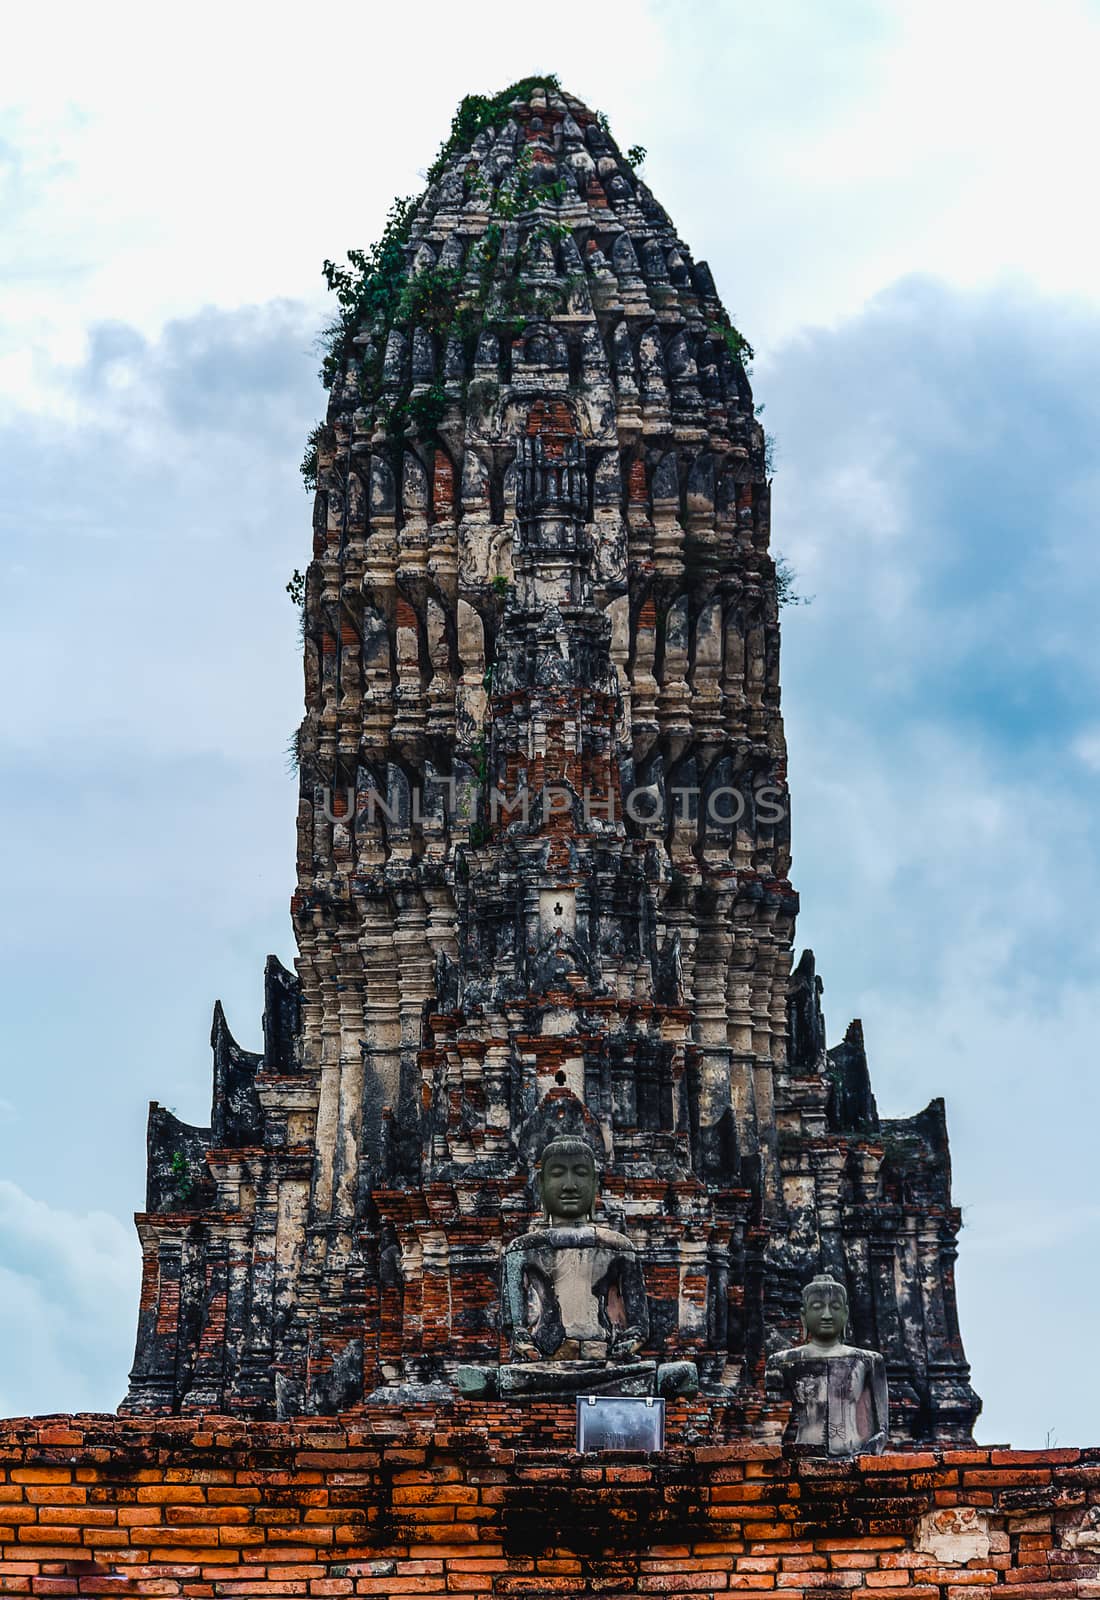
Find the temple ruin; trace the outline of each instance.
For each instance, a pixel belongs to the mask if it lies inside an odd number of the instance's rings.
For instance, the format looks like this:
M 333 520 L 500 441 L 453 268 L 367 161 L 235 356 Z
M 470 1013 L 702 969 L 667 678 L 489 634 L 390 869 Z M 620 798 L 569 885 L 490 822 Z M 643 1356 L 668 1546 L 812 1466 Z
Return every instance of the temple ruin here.
M 859 1022 L 828 1049 L 813 954 L 797 959 L 776 568 L 769 550 L 769 473 L 746 366 L 749 353 L 714 286 L 601 118 L 547 79 L 495 100 L 466 105 L 418 203 L 398 208 L 377 250 L 328 273 L 342 309 L 325 364 L 329 406 L 306 471 L 316 480 L 313 551 L 304 590 L 305 714 L 298 739 L 297 974 L 267 961 L 262 1053 L 240 1048 L 215 1008 L 211 1123 L 191 1127 L 157 1104 L 150 1110 L 143 1291 L 127 1414 L 227 1413 L 258 1420 L 356 1412 L 367 1406 L 448 1400 L 459 1367 L 502 1361 L 501 1252 L 537 1215 L 536 1163 L 554 1136 L 582 1138 L 600 1160 L 603 1215 L 645 1266 L 647 1361 L 694 1361 L 701 1393 L 747 1434 L 762 1414 L 766 1357 L 796 1339 L 802 1286 L 824 1271 L 846 1286 L 853 1341 L 885 1356 L 895 1442 L 968 1442 L 979 1407 L 960 1339 L 953 1274 L 958 1229 L 942 1100 L 902 1121 L 878 1116 Z

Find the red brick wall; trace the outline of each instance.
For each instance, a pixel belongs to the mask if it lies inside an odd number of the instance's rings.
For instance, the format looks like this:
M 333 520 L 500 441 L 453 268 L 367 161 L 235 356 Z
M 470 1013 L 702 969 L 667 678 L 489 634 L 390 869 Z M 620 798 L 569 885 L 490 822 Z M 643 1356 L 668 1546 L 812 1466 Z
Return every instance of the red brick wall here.
M 341 1596 L 495 1597 L 721 1595 L 736 1589 L 837 1600 L 848 1590 L 905 1590 L 905 1600 L 983 1600 L 1003 1585 L 1004 1600 L 1100 1597 L 1100 1450 L 1025 1452 L 979 1449 L 890 1455 L 849 1464 L 792 1464 L 767 1446 L 676 1444 L 698 1420 L 692 1409 L 673 1408 L 670 1448 L 658 1458 L 578 1457 L 569 1452 L 569 1408 L 496 1415 L 467 1402 L 442 1411 L 370 1412 L 348 1423 L 248 1424 L 216 1418 L 140 1422 L 109 1417 L 49 1418 L 0 1424 L 0 1593 L 10 1595 Z

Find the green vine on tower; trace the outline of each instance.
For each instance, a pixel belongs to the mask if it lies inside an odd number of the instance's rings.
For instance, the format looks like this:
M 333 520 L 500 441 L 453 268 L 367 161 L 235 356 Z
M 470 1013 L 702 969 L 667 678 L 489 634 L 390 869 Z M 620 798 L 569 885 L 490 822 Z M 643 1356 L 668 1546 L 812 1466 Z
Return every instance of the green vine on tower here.
M 323 355 L 320 380 L 329 389 L 346 364 L 354 341 L 363 329 L 370 333 L 371 346 L 359 384 L 366 400 L 378 381 L 385 340 L 392 328 L 427 327 L 444 341 L 453 336 L 471 344 L 488 323 L 487 307 L 503 241 L 502 225 L 540 206 L 560 202 L 566 190 L 561 179 L 534 192 L 530 151 L 524 150 L 508 178 L 494 193 L 484 195 L 492 219 L 475 252 L 476 281 L 473 290 L 461 272 L 436 266 L 411 273 L 406 250 L 421 197 L 401 197 L 392 204 L 382 236 L 369 250 L 348 250 L 345 266 L 326 259 L 322 269 L 328 288 L 336 296 L 340 313 L 319 337 Z M 434 183 L 455 150 L 468 148 L 483 130 L 503 126 L 516 99 L 527 99 L 535 89 L 557 91 L 560 85 L 554 74 L 523 78 L 493 96 L 466 95 L 453 119 L 452 128 L 426 175 Z M 440 426 L 446 405 L 444 389 L 438 384 L 414 394 L 409 386 L 390 401 L 380 418 L 391 437 L 399 438 L 409 428 L 430 437 Z M 500 329 L 515 335 L 530 316 L 548 316 L 560 307 L 561 291 L 550 288 L 533 293 L 511 279 L 502 287 Z M 316 490 L 319 451 L 332 446 L 331 431 L 323 422 L 312 430 L 300 470 L 307 490 Z M 570 232 L 563 224 L 540 221 L 533 224 L 528 240 L 560 240 Z

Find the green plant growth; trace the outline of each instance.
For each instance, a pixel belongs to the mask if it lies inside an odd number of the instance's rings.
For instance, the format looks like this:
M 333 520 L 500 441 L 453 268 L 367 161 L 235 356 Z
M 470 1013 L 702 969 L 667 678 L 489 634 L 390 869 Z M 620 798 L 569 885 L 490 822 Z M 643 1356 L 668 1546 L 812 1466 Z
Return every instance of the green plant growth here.
M 626 154 L 626 160 L 635 170 L 639 169 L 645 162 L 647 155 L 647 148 L 639 144 L 635 144 L 629 148 Z
M 305 593 L 305 576 L 295 567 L 290 579 L 285 586 L 285 590 L 295 605 L 300 607 L 304 605 Z
M 455 296 L 461 283 L 461 274 L 457 270 L 431 266 L 409 276 L 402 289 L 396 305 L 393 319 L 396 324 L 412 326 L 419 324 L 438 330 L 453 318 Z
M 171 1158 L 170 1169 L 174 1182 L 177 1199 L 185 1203 L 190 1197 L 193 1187 L 193 1183 L 190 1166 L 184 1154 L 180 1151 L 176 1151 Z
M 504 225 L 521 218 L 524 248 L 562 241 L 572 230 L 541 208 L 557 205 L 567 194 L 564 179 L 538 185 L 532 150 L 523 148 L 506 180 L 492 192 L 480 189 L 491 218 L 484 237 L 462 271 L 432 265 L 414 274 L 408 267 L 409 240 L 421 197 L 398 198 L 391 206 L 381 238 L 367 250 L 349 250 L 345 265 L 325 260 L 322 273 L 339 306 L 338 316 L 320 336 L 322 381 L 328 388 L 351 363 L 356 339 L 364 331 L 358 391 L 368 407 L 377 394 L 387 336 L 392 328 L 427 327 L 444 343 L 456 336 L 470 350 L 483 328 L 495 326 L 505 335 L 517 336 L 531 319 L 546 319 L 559 312 L 574 283 L 533 287 L 520 283 L 513 263 L 501 263 Z M 461 102 L 448 135 L 426 175 L 433 184 L 454 152 L 468 149 L 483 131 L 505 125 L 515 99 L 528 99 L 534 90 L 559 91 L 558 78 L 551 74 L 522 78 L 492 96 L 469 95 Z M 392 438 L 411 431 L 429 439 L 439 428 L 447 405 L 441 384 L 413 396 L 407 383 L 399 394 L 389 396 L 381 420 Z M 321 423 L 310 435 L 301 470 L 307 489 L 316 490 L 319 451 L 332 443 Z M 634 145 L 626 158 L 636 165 L 645 159 L 644 147 Z M 597 120 L 610 133 L 605 116 Z M 752 352 L 742 340 L 738 350 Z
M 408 275 L 403 245 L 407 242 L 418 201 L 412 197 L 394 199 L 382 236 L 368 251 L 348 250 L 348 268 L 325 260 L 322 270 L 329 289 L 335 294 L 340 308 L 340 315 L 320 337 L 325 352 L 320 376 L 326 388 L 330 387 L 346 356 L 349 343 L 363 324 L 383 330 L 393 324 Z
M 484 786 L 487 782 L 489 771 L 488 753 L 485 735 L 481 735 L 472 743 L 470 753 L 480 785 Z
M 446 408 L 446 395 L 442 385 L 436 384 L 419 393 L 412 393 L 396 400 L 380 414 L 391 437 L 399 438 L 411 424 L 423 436 L 430 437 L 438 428 Z
M 786 557 L 777 551 L 774 558 L 777 602 L 780 607 L 795 605 L 807 605 L 812 603 L 814 596 L 804 596 L 796 592 L 797 573 Z
M 746 373 L 750 372 L 755 353 L 752 345 L 732 323 L 727 320 L 720 323 L 711 324 L 707 330 L 710 337 L 723 342 L 733 359 L 740 362 Z
M 532 208 L 534 159 L 530 147 L 525 147 L 516 160 L 509 176 L 493 193 L 480 180 L 473 188 L 473 192 L 487 202 L 492 215 L 505 221 L 513 220 Z M 566 190 L 564 180 L 559 179 L 539 189 L 539 199 L 557 202 L 564 198 Z
M 323 274 L 340 307 L 340 315 L 320 337 L 324 355 L 320 378 L 329 388 L 347 355 L 349 343 L 362 325 L 370 326 L 381 339 L 393 324 L 419 323 L 440 328 L 452 318 L 461 275 L 446 269 L 435 268 L 410 276 L 404 252 L 420 198 L 397 198 L 390 209 L 382 236 L 369 250 L 349 250 L 346 266 L 325 260 Z M 460 105 L 448 136 L 426 176 L 433 183 L 454 151 L 467 148 L 485 128 L 503 126 L 515 98 L 527 98 L 537 87 L 555 91 L 560 87 L 555 76 L 523 78 L 493 96 L 467 96 Z M 517 164 L 511 193 L 499 194 L 492 209 L 506 219 L 529 206 L 531 158 L 526 150 Z M 560 199 L 565 187 L 560 182 L 543 190 L 540 198 Z
M 515 338 L 532 319 L 554 317 L 577 285 L 573 277 L 563 286 L 521 284 L 514 261 L 502 261 L 505 223 L 519 222 L 523 251 L 544 243 L 557 246 L 572 230 L 543 209 L 563 201 L 566 189 L 563 179 L 537 185 L 532 152 L 524 147 L 504 182 L 494 191 L 476 181 L 471 190 L 485 199 L 490 225 L 463 270 L 433 265 L 414 273 L 409 270 L 409 239 L 421 197 L 397 198 L 390 208 L 382 235 L 368 250 L 349 250 L 345 264 L 327 260 L 322 272 L 340 311 L 320 337 L 321 381 L 328 390 L 349 364 L 357 366 L 361 400 L 369 406 L 376 398 L 387 339 L 392 328 L 428 328 L 443 344 L 456 337 L 469 350 L 485 327 Z M 496 94 L 468 94 L 458 108 L 448 135 L 425 176 L 432 185 L 456 150 L 467 150 L 485 129 L 503 127 L 515 99 L 529 99 L 533 90 L 560 91 L 555 74 L 518 79 Z M 393 439 L 412 432 L 426 439 L 437 433 L 446 412 L 446 395 L 440 383 L 414 394 L 407 383 L 398 394 L 389 394 L 377 419 Z M 301 469 L 306 490 L 317 491 L 318 460 L 322 446 L 331 446 L 331 431 L 320 423 L 310 434 Z M 718 332 L 739 360 L 751 359 L 751 347 L 733 327 Z M 638 143 L 626 153 L 633 167 L 643 164 L 647 151 Z M 602 129 L 611 136 L 607 117 L 597 114 Z
M 299 468 L 307 492 L 314 493 L 317 487 L 319 452 L 322 446 L 330 449 L 334 441 L 332 430 L 326 423 L 320 422 L 311 431 L 307 439 L 306 450 Z
M 484 129 L 500 127 L 508 120 L 510 104 L 518 98 L 526 100 L 538 88 L 551 92 L 560 92 L 560 82 L 555 74 L 522 78 L 493 96 L 469 95 L 464 97 L 453 119 L 450 133 L 444 142 L 426 175 L 429 183 L 435 182 L 454 150 L 469 148 Z

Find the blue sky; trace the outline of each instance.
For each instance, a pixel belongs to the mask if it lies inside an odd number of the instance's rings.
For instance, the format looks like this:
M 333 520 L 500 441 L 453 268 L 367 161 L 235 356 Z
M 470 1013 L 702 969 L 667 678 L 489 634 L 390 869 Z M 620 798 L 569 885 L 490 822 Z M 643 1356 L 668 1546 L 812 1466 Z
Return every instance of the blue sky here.
M 1048 0 L 1040 33 L 1022 5 L 947 3 L 559 4 L 551 41 L 543 16 L 493 2 L 460 12 L 424 3 L 413 39 L 394 12 L 342 16 L 340 38 L 266 5 L 196 6 L 170 22 L 146 6 L 61 7 L 19 20 L 0 78 L 0 373 L 4 874 L 9 910 L 0 927 L 5 1026 L 0 1064 L 0 1414 L 115 1406 L 132 1352 L 138 1255 L 129 1214 L 143 1200 L 145 1103 L 154 1097 L 201 1122 L 209 1105 L 209 1012 L 219 995 L 242 1044 L 258 1046 L 263 956 L 289 959 L 295 789 L 284 752 L 301 710 L 295 615 L 283 584 L 309 557 L 309 506 L 296 471 L 305 434 L 323 406 L 312 339 L 326 314 L 319 263 L 377 234 L 391 195 L 416 191 L 462 94 L 549 69 L 649 152 L 645 175 L 758 350 L 754 384 L 777 442 L 774 535 L 814 602 L 785 613 L 784 669 L 802 941 L 817 950 L 832 1040 L 861 1015 L 881 1109 L 905 1115 L 946 1094 L 964 1230 L 959 1269 L 961 1315 L 988 1441 L 1086 1443 L 1100 1439 L 1100 1395 L 1088 1384 L 1100 1202 L 1094 1183 L 1100 771 L 1098 467 L 1100 235 L 1092 195 L 1100 7 Z M 1016 1351 L 1024 1325 L 1048 1352 L 1022 1371 Z

